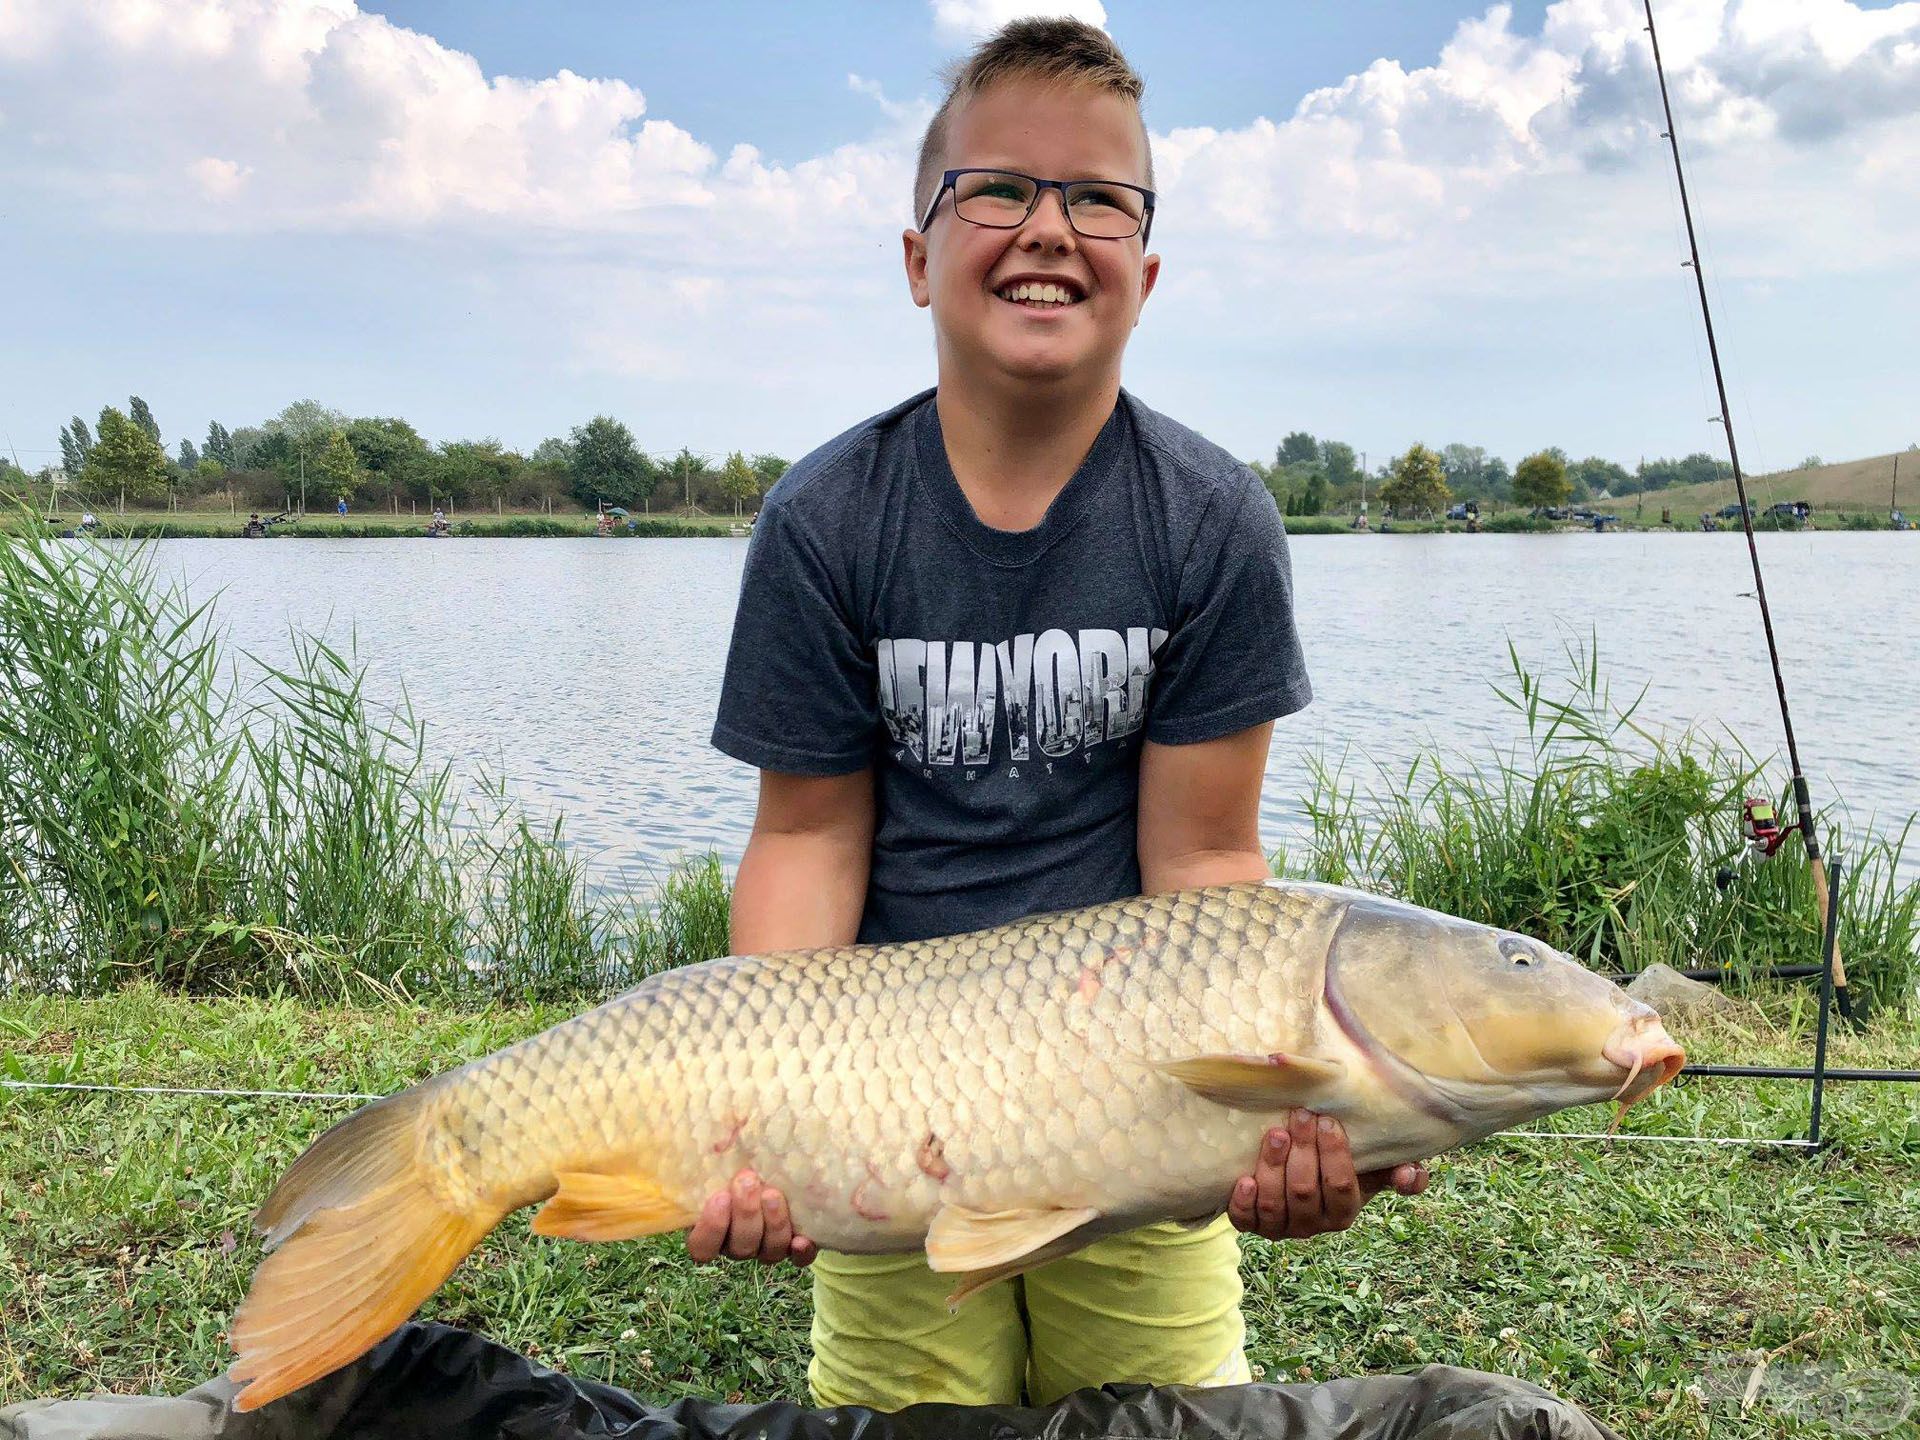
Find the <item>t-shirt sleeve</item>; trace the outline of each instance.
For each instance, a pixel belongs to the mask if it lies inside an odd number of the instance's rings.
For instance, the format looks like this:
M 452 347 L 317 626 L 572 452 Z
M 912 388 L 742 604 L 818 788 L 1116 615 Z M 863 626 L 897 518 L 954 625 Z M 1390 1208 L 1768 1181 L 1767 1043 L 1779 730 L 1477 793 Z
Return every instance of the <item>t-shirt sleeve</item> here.
M 860 636 L 847 586 L 838 578 L 847 568 L 783 505 L 764 509 L 750 542 L 711 743 L 720 751 L 763 770 L 821 777 L 850 773 L 869 763 L 879 719 L 874 664 Z
M 1175 623 L 1158 657 L 1146 736 L 1157 743 L 1186 744 L 1218 738 L 1302 709 L 1313 697 L 1295 624 L 1290 560 L 1283 522 L 1270 496 L 1250 473 L 1239 486 L 1219 493 L 1196 528 L 1177 583 Z

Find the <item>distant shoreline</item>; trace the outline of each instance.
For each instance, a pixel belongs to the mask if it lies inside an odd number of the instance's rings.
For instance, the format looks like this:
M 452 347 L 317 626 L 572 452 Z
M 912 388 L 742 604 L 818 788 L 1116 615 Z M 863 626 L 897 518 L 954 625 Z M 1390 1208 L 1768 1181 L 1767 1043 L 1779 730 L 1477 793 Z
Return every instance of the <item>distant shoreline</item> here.
M 169 539 L 487 539 L 494 538 L 603 539 L 661 538 L 682 539 L 743 538 L 751 533 L 751 519 L 719 516 L 634 516 L 599 534 L 593 517 L 524 514 L 453 516 L 446 536 L 428 537 L 425 520 L 415 516 L 314 514 L 272 522 L 263 537 L 243 537 L 244 517 L 204 512 L 101 514 L 94 538 L 142 540 Z M 1366 528 L 1355 528 L 1348 516 L 1285 516 L 1287 531 L 1294 536 L 1350 535 L 1355 536 L 1510 534 L 1564 535 L 1596 534 L 1589 522 L 1539 520 L 1516 511 L 1485 517 L 1475 533 L 1457 521 L 1374 521 Z M 1754 527 L 1761 533 L 1826 533 L 1897 532 L 1884 513 L 1816 513 L 1809 525 L 1778 526 L 1765 519 Z M 1603 534 L 1741 534 L 1740 526 L 1723 520 L 1717 532 L 1705 532 L 1697 525 L 1636 524 L 1622 516 Z M 58 533 L 78 529 L 78 513 L 39 519 Z M 19 516 L 0 513 L 0 534 L 19 528 Z

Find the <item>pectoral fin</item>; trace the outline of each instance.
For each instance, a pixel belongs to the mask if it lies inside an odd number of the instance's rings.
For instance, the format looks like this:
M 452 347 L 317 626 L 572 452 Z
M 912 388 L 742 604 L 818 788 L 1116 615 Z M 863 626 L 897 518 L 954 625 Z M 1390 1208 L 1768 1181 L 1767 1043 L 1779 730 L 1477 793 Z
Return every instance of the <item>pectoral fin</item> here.
M 1265 1056 L 1225 1054 L 1201 1056 L 1161 1063 L 1155 1067 L 1211 1101 L 1239 1109 L 1257 1112 L 1279 1111 L 1296 1105 L 1309 1106 L 1345 1075 L 1345 1066 L 1337 1060 L 1277 1053 Z
M 699 1216 L 671 1197 L 650 1177 L 636 1172 L 606 1173 L 562 1170 L 557 1176 L 559 1188 L 534 1217 L 531 1228 L 534 1233 L 586 1241 L 611 1241 L 667 1233 L 689 1227 Z
M 1100 1215 L 1092 1208 L 1044 1208 L 986 1212 L 948 1203 L 935 1214 L 925 1243 L 929 1267 L 937 1272 L 988 1272 L 1015 1273 L 1033 1263 L 1055 1242 Z M 970 1283 L 963 1291 L 979 1287 Z

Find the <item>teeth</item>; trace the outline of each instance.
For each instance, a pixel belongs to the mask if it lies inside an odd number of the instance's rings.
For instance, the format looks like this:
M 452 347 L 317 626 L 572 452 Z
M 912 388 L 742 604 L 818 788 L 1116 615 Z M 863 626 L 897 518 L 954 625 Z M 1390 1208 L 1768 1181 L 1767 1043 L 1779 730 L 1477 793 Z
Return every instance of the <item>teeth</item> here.
M 1052 304 L 1064 304 L 1075 303 L 1076 296 L 1065 287 L 1048 283 L 1023 282 L 1003 287 L 998 293 L 1004 299 L 1017 302 L 1025 301 Z

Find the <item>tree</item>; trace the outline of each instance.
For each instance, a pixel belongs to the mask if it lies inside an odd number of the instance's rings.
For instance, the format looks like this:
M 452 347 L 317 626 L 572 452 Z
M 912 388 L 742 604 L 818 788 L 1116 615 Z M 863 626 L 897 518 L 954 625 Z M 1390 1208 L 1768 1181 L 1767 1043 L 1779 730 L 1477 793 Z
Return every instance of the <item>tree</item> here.
M 414 493 L 420 498 L 429 498 L 420 482 L 424 468 L 431 458 L 431 449 L 410 423 L 397 417 L 362 417 L 348 422 L 343 432 L 365 477 L 364 483 L 370 491 L 384 494 L 396 501 L 404 493 Z
M 683 503 L 691 509 L 693 505 L 692 495 L 694 484 L 705 482 L 712 474 L 712 468 L 706 459 L 683 447 L 670 463 L 668 468 L 670 477 L 681 489 Z
M 768 453 L 754 455 L 750 463 L 761 482 L 761 494 L 772 488 L 790 467 L 790 462 L 780 456 Z
M 1440 452 L 1442 466 L 1449 486 L 1457 492 L 1476 487 L 1488 457 L 1484 448 L 1455 442 L 1444 446 Z
M 430 466 L 430 483 L 434 499 L 465 502 L 477 497 L 489 500 L 500 510 L 506 489 L 519 474 L 522 464 L 520 457 L 504 450 L 498 439 L 489 438 L 477 441 L 452 441 L 441 444 Z
M 1318 441 L 1310 434 L 1303 431 L 1295 431 L 1285 436 L 1276 453 L 1276 463 L 1282 467 L 1312 464 L 1320 459 Z
M 1338 487 L 1357 484 L 1361 478 L 1356 452 L 1352 446 L 1340 441 L 1323 441 L 1320 447 L 1319 458 L 1329 484 Z
M 129 412 L 129 419 L 143 431 L 157 445 L 161 445 L 161 432 L 151 411 L 144 399 L 136 395 L 130 397 Z
M 1433 513 L 1444 508 L 1450 496 L 1440 455 L 1422 444 L 1416 443 L 1403 455 L 1395 459 L 1389 469 L 1389 479 L 1380 492 L 1381 499 L 1397 515 L 1408 516 Z
M 236 460 L 232 468 L 244 471 L 271 471 L 284 475 L 294 463 L 292 445 L 285 431 L 271 430 L 264 427 L 243 426 L 231 433 L 231 449 Z
M 267 434 L 281 436 L 285 447 L 275 467 L 290 477 L 311 468 L 334 432 L 343 430 L 350 422 L 345 414 L 308 399 L 291 403 L 261 427 Z
M 227 469 L 233 469 L 236 462 L 233 438 L 227 428 L 217 421 L 209 423 L 204 449 L 204 456 Z
M 602 414 L 571 430 L 570 459 L 575 497 L 583 503 L 596 506 L 602 502 L 626 505 L 642 504 L 650 496 L 657 478 L 651 466 L 640 452 L 627 425 Z
M 82 476 L 94 441 L 83 419 L 75 414 L 67 427 L 61 428 L 59 440 L 63 466 L 69 482 L 78 482 Z
M 1567 466 L 1567 476 L 1575 494 L 1621 496 L 1632 493 L 1636 487 L 1635 478 L 1621 465 L 1598 456 L 1590 456 Z
M 1818 469 L 1824 467 L 1826 463 L 1818 454 L 1812 454 L 1803 459 L 1797 469 L 1804 470 Z
M 740 515 L 745 502 L 759 497 L 761 480 L 742 452 L 735 450 L 728 455 L 720 471 L 719 482 L 722 492 L 733 500 L 736 517 Z
M 361 482 L 363 477 L 356 453 L 343 430 L 335 429 L 312 461 L 312 470 L 323 491 L 337 500 L 350 499 Z
M 1513 481 L 1513 494 L 1517 503 L 1535 508 L 1554 507 L 1564 505 L 1573 491 L 1564 459 L 1550 451 L 1542 451 L 1522 459 L 1516 468 Z
M 144 501 L 158 499 L 167 492 L 169 473 L 166 456 L 156 440 L 117 408 L 107 407 L 101 412 L 98 436 L 85 463 L 89 485 L 100 495 L 118 490 L 131 500 Z
M 178 445 L 178 466 L 183 472 L 190 473 L 196 470 L 200 460 L 200 455 L 194 444 L 190 439 L 183 437 Z

